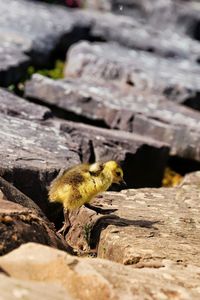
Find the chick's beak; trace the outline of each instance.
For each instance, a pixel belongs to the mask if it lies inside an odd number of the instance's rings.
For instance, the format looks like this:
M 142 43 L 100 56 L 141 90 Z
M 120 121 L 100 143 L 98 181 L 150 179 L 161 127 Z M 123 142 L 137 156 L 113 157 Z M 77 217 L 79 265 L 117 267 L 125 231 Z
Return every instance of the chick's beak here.
M 123 178 L 119 178 L 121 179 L 116 183 L 122 186 L 126 187 L 127 185 Z

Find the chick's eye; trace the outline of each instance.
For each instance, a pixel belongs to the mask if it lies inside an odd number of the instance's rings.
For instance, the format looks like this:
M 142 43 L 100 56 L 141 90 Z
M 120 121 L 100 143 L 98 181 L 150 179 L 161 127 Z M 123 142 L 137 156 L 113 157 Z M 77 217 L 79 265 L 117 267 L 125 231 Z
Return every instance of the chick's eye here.
M 121 172 L 117 171 L 116 174 L 117 176 L 121 176 Z

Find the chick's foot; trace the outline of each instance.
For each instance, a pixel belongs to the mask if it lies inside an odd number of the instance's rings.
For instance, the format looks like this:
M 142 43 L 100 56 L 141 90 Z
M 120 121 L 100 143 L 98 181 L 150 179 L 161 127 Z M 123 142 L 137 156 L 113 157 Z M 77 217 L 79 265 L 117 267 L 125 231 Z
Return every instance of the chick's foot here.
M 61 229 L 59 229 L 57 233 L 62 234 L 64 236 L 67 234 L 71 226 L 71 223 L 69 217 L 69 211 L 65 209 L 64 208 L 63 214 L 64 212 L 64 220 L 63 224 L 64 223 Z

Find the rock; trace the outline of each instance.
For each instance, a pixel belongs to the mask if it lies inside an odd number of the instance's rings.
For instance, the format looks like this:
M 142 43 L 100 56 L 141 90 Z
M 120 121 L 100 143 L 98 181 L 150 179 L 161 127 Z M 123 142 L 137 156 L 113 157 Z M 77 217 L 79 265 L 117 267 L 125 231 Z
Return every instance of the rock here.
M 69 135 L 64 137 L 60 133 L 58 129 L 39 124 L 39 123 L 27 120 L 12 117 L 0 114 L 0 118 L 1 122 L 0 129 L 1 142 L 0 147 L 0 175 L 8 181 L 13 183 L 17 188 L 36 202 L 41 209 L 46 210 L 47 187 L 51 181 L 56 175 L 61 168 L 67 168 L 80 162 L 78 151 L 78 147 L 72 140 Z
M 71 12 L 63 7 L 36 2 L 23 0 L 10 0 L 6 6 L 4 1 L 1 1 L 0 6 L 1 15 L 0 26 L 0 37 L 1 41 L 0 52 L 0 86 L 9 86 L 27 78 L 27 69 L 29 65 L 43 66 L 47 66 L 51 65 L 56 51 L 62 52 L 64 54 L 69 46 L 74 42 L 84 38 L 87 34 L 90 20 L 84 25 L 83 23 L 80 28 L 76 21 L 76 16 Z
M 199 54 L 200 46 L 199 42 L 193 39 L 188 35 L 187 31 L 191 30 L 191 26 L 188 26 L 193 22 L 188 20 L 188 25 L 184 22 L 187 18 L 188 10 L 185 14 L 178 8 L 169 8 L 169 13 L 166 12 L 165 5 L 160 10 L 150 12 L 151 16 L 143 20 L 139 18 L 136 12 L 134 18 L 120 15 L 116 15 L 109 13 L 105 13 L 94 11 L 77 11 L 78 19 L 77 17 L 77 22 L 83 24 L 90 24 L 90 36 L 89 40 L 104 41 L 110 42 L 112 41 L 128 48 L 143 50 L 155 53 L 159 56 L 181 58 L 186 58 L 198 62 L 200 57 Z M 112 5 L 117 9 L 122 7 L 122 5 L 117 3 Z M 123 10 L 118 13 L 122 15 L 125 10 L 125 5 L 123 5 Z M 154 2 L 149 2 L 150 6 L 156 7 Z M 130 6 L 128 11 L 131 12 Z
M 29 242 L 35 242 L 47 245 L 64 250 L 68 251 L 73 254 L 72 250 L 63 239 L 57 236 L 49 222 L 37 214 L 35 210 L 31 210 L 24 207 L 18 204 L 2 199 L 0 199 L 0 255 L 4 254 L 20 246 L 21 244 Z
M 183 32 L 189 34 L 193 38 L 197 38 L 195 34 L 198 30 L 199 18 L 200 6 L 198 1 L 185 1 L 157 0 L 152 1 L 146 0 L 105 0 L 100 3 L 96 0 L 85 0 L 85 7 L 92 9 L 96 9 L 106 11 L 111 11 L 119 16 L 122 15 L 129 16 L 137 20 L 142 20 L 143 24 L 147 24 L 157 30 L 158 34 L 162 31 L 171 31 L 173 36 L 174 31 Z
M 120 83 L 106 82 L 84 78 L 71 78 L 55 81 L 44 77 L 40 75 L 34 75 L 30 81 L 25 84 L 25 91 L 26 97 L 38 99 L 43 102 L 58 108 L 67 113 L 65 117 L 73 119 L 78 118 L 84 122 L 121 130 L 140 134 L 171 145 L 171 154 L 190 159 L 200 160 L 199 151 L 199 142 L 200 138 L 199 123 L 200 113 L 167 100 L 165 96 L 155 93 L 148 89 L 147 91 L 141 90 L 141 86 L 137 89 Z M 83 47 L 88 47 L 88 44 L 83 43 L 76 46 L 72 52 L 73 57 L 73 51 Z M 78 53 L 76 63 L 80 62 Z M 85 71 L 89 76 L 89 71 Z M 83 68 L 83 74 L 86 67 Z M 94 49 L 92 45 L 90 49 Z
M 80 42 L 70 48 L 68 55 L 68 59 L 65 72 L 66 77 L 85 77 L 85 76 L 98 79 L 123 81 L 135 87 L 133 88 L 141 92 L 148 91 L 152 91 L 158 93 L 160 95 L 165 95 L 171 100 L 179 102 L 183 102 L 190 98 L 195 96 L 199 91 L 198 86 L 199 86 L 198 77 L 200 73 L 200 66 L 188 60 L 164 58 L 159 57 L 152 53 L 125 48 L 113 43 L 96 43 Z
M 71 300 L 75 299 L 66 294 L 67 293 L 65 289 L 63 288 L 58 284 L 54 283 L 50 285 L 48 284 L 50 283 L 37 283 L 39 282 L 21 280 L 13 278 L 8 277 L 0 274 L 0 280 L 1 298 L 5 300 L 9 300 L 22 299 L 24 298 L 28 300 L 46 299 L 51 300 Z
M 65 289 L 67 295 L 74 299 L 87 300 L 94 299 L 98 300 L 103 299 L 120 299 L 124 300 L 133 299 L 152 299 L 156 300 L 165 299 L 174 299 L 181 300 L 198 299 L 200 294 L 198 288 L 200 267 L 189 265 L 180 265 L 170 261 L 162 261 L 162 264 L 157 266 L 156 268 L 146 267 L 139 269 L 133 269 L 132 266 L 124 266 L 116 263 L 101 259 L 83 258 L 75 258 L 63 252 L 40 245 L 31 243 L 22 246 L 18 249 L 0 258 L 0 266 L 11 275 L 10 280 L 21 282 L 25 281 L 24 285 L 25 291 L 28 284 L 31 283 L 40 286 L 42 281 L 43 286 L 50 283 L 53 294 L 61 284 L 60 293 Z M 44 292 L 43 288 L 40 293 Z
M 186 125 L 182 126 L 176 125 L 178 126 L 169 126 L 169 124 L 148 118 L 145 116 L 136 115 L 134 122 L 134 131 L 141 135 L 145 134 L 150 137 L 154 139 L 158 139 L 158 140 L 167 142 L 171 145 L 171 149 L 170 154 L 176 156 L 187 159 L 192 160 L 200 161 L 199 150 L 199 145 L 200 135 L 198 130 L 198 126 L 196 126 L 196 131 L 191 127 Z M 178 119 L 181 115 L 179 113 L 174 115 L 174 119 L 177 116 Z
M 16 46 L 9 42 L 10 43 L 5 43 L 1 42 L 0 49 L 0 85 L 5 87 L 18 82 L 26 77 L 27 69 L 29 67 L 30 63 L 28 56 L 27 56 L 15 47 Z M 0 39 L 2 36 L 0 31 L 0 33 Z
M 9 200 L 10 201 L 16 203 L 33 211 L 41 217 L 43 218 L 47 218 L 45 216 L 39 207 L 39 206 L 36 205 L 34 201 L 29 198 L 21 192 L 8 182 L 1 177 L 0 178 L 0 197 L 5 200 Z
M 191 8 L 187 5 L 186 9 L 179 5 L 169 5 L 171 1 L 156 1 L 156 5 L 151 3 L 144 2 L 138 3 L 134 7 L 134 3 L 130 4 L 123 3 L 123 12 L 127 11 L 126 5 L 130 14 L 132 4 L 136 13 L 144 16 L 146 25 L 137 17 L 132 18 L 123 16 L 118 16 L 107 13 L 92 12 L 85 10 L 81 10 L 71 11 L 59 6 L 44 3 L 21 0 L 10 0 L 8 4 L 1 1 L 0 8 L 2 15 L 0 22 L 0 36 L 1 40 L 0 57 L 1 64 L 0 69 L 0 86 L 8 86 L 26 78 L 27 69 L 29 65 L 43 66 L 47 66 L 51 65 L 56 53 L 64 55 L 68 49 L 73 43 L 84 39 L 91 40 L 115 41 L 125 46 L 132 48 L 150 51 L 169 57 L 176 56 L 187 58 L 198 61 L 200 49 L 199 43 L 186 35 L 186 34 L 195 36 L 195 32 L 187 34 L 191 27 L 198 29 L 198 9 Z M 112 4 L 107 1 L 101 2 L 100 6 L 107 7 L 113 7 L 114 10 L 119 10 L 122 6 L 119 1 Z M 186 26 L 182 20 L 185 16 L 188 21 Z M 172 26 L 166 30 L 166 23 Z M 166 15 L 166 7 L 170 13 Z
M 26 48 L 34 63 L 41 65 L 47 64 L 53 52 L 57 47 L 61 40 L 65 35 L 65 42 L 71 44 L 70 40 L 73 36 L 73 41 L 74 39 L 75 21 L 72 13 L 63 7 L 49 5 L 44 3 L 34 2 L 23 0 L 15 1 L 17 0 L 12 0 L 6 5 L 2 1 L 0 5 L 0 9 L 2 13 L 2 17 L 0 23 L 1 32 L 15 37 L 19 35 L 19 27 L 20 29 L 20 37 L 22 42 L 18 46 L 20 49 L 26 46 Z M 79 38 L 81 38 L 81 29 L 80 34 Z M 15 44 L 15 38 L 13 42 Z
M 40 120 L 40 121 L 48 118 L 51 114 L 51 113 L 50 109 L 46 108 L 43 106 L 34 104 L 27 101 L 22 98 L 18 97 L 13 94 L 6 91 L 7 90 L 0 89 L 0 113 L 20 118 L 32 120 Z
M 136 0 L 113 0 L 115 1 L 108 0 L 104 0 L 102 5 L 97 2 L 99 1 L 93 0 L 86 0 L 86 7 L 94 9 L 99 9 L 107 11 L 111 11 L 111 10 L 116 13 L 128 15 L 141 18 L 141 17 L 146 18 L 152 15 L 153 13 L 158 12 L 163 8 L 168 9 L 172 6 L 174 1 L 154 0 L 153 2 L 148 0 L 144 0 L 140 1 Z
M 125 181 L 128 187 L 146 187 L 148 186 L 157 187 L 161 186 L 161 184 L 165 168 L 167 163 L 169 151 L 168 147 L 164 143 L 160 143 L 145 136 L 141 136 L 123 131 L 100 128 L 80 123 L 66 121 L 61 123 L 61 130 L 70 135 L 74 142 L 78 144 L 81 156 L 83 162 L 106 161 L 114 159 L 119 162 L 123 169 Z
M 90 217 L 88 217 L 88 212 L 83 208 L 69 217 L 74 221 L 73 226 L 65 238 L 76 248 L 86 249 L 87 245 L 94 249 L 96 248 L 98 257 L 104 258 L 128 265 L 130 264 L 137 268 L 144 267 L 149 265 L 154 266 L 161 263 L 163 259 L 171 260 L 185 265 L 190 264 L 200 266 L 199 249 L 200 245 L 199 214 L 198 214 L 200 203 L 199 194 L 200 172 L 198 172 L 193 180 L 193 175 L 179 186 L 174 188 L 163 188 L 157 189 L 149 188 L 134 190 L 124 190 L 119 193 L 113 192 L 106 192 L 102 196 L 94 201 L 93 205 L 100 206 L 102 211 L 111 209 L 110 213 L 97 215 L 96 216 L 94 211 L 90 211 Z

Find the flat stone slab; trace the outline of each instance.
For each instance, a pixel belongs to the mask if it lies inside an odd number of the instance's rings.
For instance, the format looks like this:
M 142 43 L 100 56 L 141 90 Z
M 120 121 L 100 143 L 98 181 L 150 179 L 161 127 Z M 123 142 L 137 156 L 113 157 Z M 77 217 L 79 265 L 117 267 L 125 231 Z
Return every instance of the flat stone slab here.
M 200 268 L 196 266 L 180 264 L 165 260 L 156 268 L 146 267 L 139 269 L 135 269 L 131 266 L 124 266 L 107 260 L 90 258 L 81 258 L 73 257 L 61 251 L 37 244 L 29 243 L 0 258 L 0 265 L 3 271 L 10 275 L 6 281 L 11 283 L 11 287 L 13 287 L 13 281 L 19 282 L 18 291 L 23 287 L 23 291 L 29 291 L 30 284 L 35 285 L 35 290 L 30 294 L 34 296 L 37 291 L 40 284 L 41 288 L 39 295 L 44 294 L 44 296 L 49 293 L 44 291 L 44 285 L 51 283 L 50 288 L 53 296 L 55 291 L 59 294 L 54 299 L 59 300 L 61 295 L 63 295 L 63 288 L 66 292 L 66 298 L 61 299 L 99 300 L 106 299 L 110 300 L 119 299 L 125 300 L 134 299 L 145 299 L 154 300 L 167 299 L 172 300 L 175 298 L 178 300 L 198 299 L 200 295 L 199 288 L 199 278 Z M 31 299 L 28 292 L 26 293 L 27 299 Z M 3 296 L 6 290 L 5 286 L 2 291 Z M 24 283 L 22 286 L 22 279 Z
M 158 57 L 154 54 L 143 51 L 138 51 L 121 47 L 115 43 L 95 43 L 81 42 L 71 47 L 67 57 L 67 61 L 65 73 L 66 77 L 82 77 L 87 76 L 91 78 L 122 81 L 133 86 L 135 90 L 141 91 L 151 90 L 161 95 L 165 95 L 171 100 L 179 102 L 179 98 L 183 102 L 190 98 L 194 98 L 194 93 L 199 92 L 200 80 L 199 81 L 200 69 L 200 65 L 188 60 Z
M 196 22 L 198 25 L 198 10 L 193 13 L 189 5 L 184 4 L 181 6 L 175 4 L 173 8 L 173 2 L 171 7 L 167 7 L 165 5 L 167 1 L 163 2 L 164 5 L 158 6 L 158 10 L 155 9 L 155 1 L 151 4 L 148 0 L 147 9 L 139 9 L 142 13 L 144 18 L 140 18 L 137 9 L 141 5 L 142 7 L 144 2 L 139 1 L 134 8 L 136 12 L 133 18 L 122 15 L 123 11 L 118 10 L 119 14 L 117 15 L 110 13 L 104 13 L 96 11 L 77 11 L 78 19 L 77 17 L 77 22 L 91 23 L 90 35 L 93 40 L 99 40 L 110 42 L 116 42 L 128 48 L 144 50 L 148 52 L 156 53 L 158 56 L 186 58 L 198 62 L 199 58 L 200 43 L 196 40 L 192 39 L 192 27 L 194 27 L 195 19 L 196 14 Z M 117 8 L 124 7 L 126 5 L 117 4 L 117 0 L 112 6 Z M 128 10 L 131 11 L 130 6 L 135 4 L 132 0 Z M 186 9 L 182 9 L 184 5 Z M 148 15 L 148 9 L 150 10 Z
M 27 101 L 22 98 L 18 97 L 11 93 L 3 89 L 0 89 L 0 113 L 7 115 L 16 117 L 24 119 L 35 120 L 41 121 L 46 119 L 50 117 L 51 113 L 50 109 L 46 108 L 43 106 L 34 104 Z
M 78 213 L 76 211 L 76 218 L 71 217 L 74 223 L 80 225 L 71 229 L 72 236 L 69 231 L 68 241 L 71 236 L 77 238 L 75 246 L 82 245 L 82 249 L 86 247 L 86 240 L 83 234 L 87 229 L 88 237 L 87 241 L 88 245 L 98 245 L 97 253 L 99 257 L 108 259 L 125 264 L 131 264 L 138 268 L 148 266 L 154 267 L 164 259 L 169 259 L 182 264 L 192 264 L 200 267 L 199 249 L 200 245 L 199 210 L 200 196 L 199 192 L 200 172 L 188 175 L 188 176 L 181 186 L 174 188 L 124 190 L 120 193 L 108 192 L 104 193 L 102 197 L 95 200 L 94 205 L 101 205 L 102 211 L 104 209 L 117 210 L 106 215 L 95 216 L 95 212 L 90 212 L 90 219 L 83 216 L 88 216 L 88 212 L 83 209 Z M 82 227 L 82 236 L 77 237 L 76 232 L 80 231 Z M 85 245 L 82 244 L 85 239 Z M 91 221 L 96 218 L 95 222 Z M 81 219 L 82 223 L 78 224 Z M 87 220 L 85 224 L 83 220 Z M 75 238 L 73 242 L 75 245 Z
M 27 70 L 30 65 L 47 66 L 51 64 L 53 60 L 52 56 L 54 51 L 58 50 L 65 53 L 69 45 L 71 45 L 74 41 L 82 39 L 87 35 L 89 21 L 84 25 L 83 23 L 80 29 L 76 23 L 76 16 L 70 11 L 61 6 L 51 5 L 39 2 L 40 1 L 12 0 L 6 4 L 3 0 L 0 4 L 1 17 L 0 22 L 0 38 L 1 42 L 0 49 L 0 86 L 6 87 L 12 84 L 15 84 L 27 77 Z
M 2 1 L 0 5 L 0 9 L 2 13 L 2 17 L 0 21 L 0 31 L 2 35 L 6 33 L 9 36 L 14 37 L 12 42 L 16 47 L 16 44 L 20 50 L 25 50 L 30 55 L 35 62 L 42 64 L 42 60 L 48 61 L 47 59 L 56 46 L 63 35 L 70 33 L 74 25 L 73 16 L 68 10 L 58 6 L 54 6 L 39 2 L 34 2 L 23 0 L 15 1 L 17 0 L 12 0 L 6 5 Z M 16 43 L 16 36 L 21 36 L 20 42 Z
M 146 136 L 142 136 L 119 130 L 106 129 L 75 122 L 64 121 L 60 123 L 61 131 L 65 132 L 70 135 L 73 141 L 79 145 L 79 149 L 82 161 L 87 162 L 115 160 L 119 162 L 123 169 L 125 181 L 128 187 L 144 187 L 148 186 L 157 187 L 161 186 L 164 172 L 169 156 L 169 149 L 167 145 L 151 139 Z
M 184 33 L 186 30 L 180 30 L 183 26 L 178 25 L 185 23 L 180 21 L 182 16 L 186 16 L 190 20 L 189 10 L 195 20 L 195 14 L 188 5 L 188 11 L 182 9 L 183 5 L 169 11 L 175 13 L 175 17 L 171 20 L 168 20 L 163 12 L 163 8 L 168 7 L 168 5 L 160 5 L 158 2 L 158 9 L 155 16 L 151 15 L 154 22 L 147 18 L 146 25 L 137 18 L 133 18 L 106 13 L 83 10 L 70 11 L 63 6 L 51 5 L 37 1 L 15 0 L 11 0 L 7 3 L 1 0 L 0 7 L 1 14 L 0 27 L 0 37 L 1 41 L 0 52 L 0 86 L 7 86 L 16 83 L 25 78 L 28 66 L 33 64 L 39 66 L 47 66 L 52 62 L 52 58 L 57 51 L 64 54 L 70 45 L 77 41 L 85 39 L 90 40 L 114 41 L 129 48 L 140 49 L 147 51 L 151 51 L 159 55 L 168 57 L 175 56 L 190 59 L 194 61 L 199 61 L 200 46 L 198 41 L 192 39 Z M 139 11 L 146 10 L 146 4 L 137 4 Z M 171 25 L 171 28 L 165 29 L 167 20 Z M 191 22 L 187 21 L 188 27 Z
M 25 97 L 38 99 L 43 102 L 61 109 L 67 113 L 66 117 L 72 113 L 92 123 L 110 128 L 137 133 L 171 145 L 171 154 L 191 159 L 200 160 L 199 151 L 200 129 L 199 131 L 200 113 L 167 100 L 165 96 L 154 93 L 150 90 L 145 91 L 141 91 L 127 85 L 99 80 L 92 80 L 88 78 L 71 78 L 55 81 L 35 73 L 30 81 L 25 84 Z M 84 46 L 89 47 L 86 43 L 78 45 L 75 50 L 80 46 Z M 80 61 L 77 55 L 77 65 Z
M 16 118 L 0 114 L 0 134 L 1 138 L 0 149 L 0 175 L 14 184 L 18 188 L 31 198 L 35 200 L 40 207 L 44 208 L 47 190 L 47 186 L 56 174 L 61 168 L 67 168 L 80 162 L 78 151 L 78 146 L 74 143 L 69 135 L 63 137 L 58 129 L 46 126 L 33 121 Z

